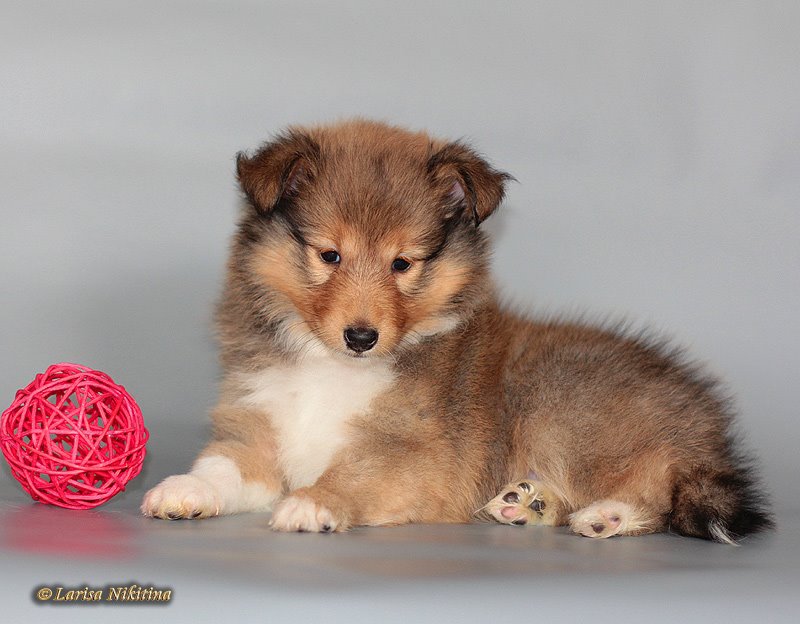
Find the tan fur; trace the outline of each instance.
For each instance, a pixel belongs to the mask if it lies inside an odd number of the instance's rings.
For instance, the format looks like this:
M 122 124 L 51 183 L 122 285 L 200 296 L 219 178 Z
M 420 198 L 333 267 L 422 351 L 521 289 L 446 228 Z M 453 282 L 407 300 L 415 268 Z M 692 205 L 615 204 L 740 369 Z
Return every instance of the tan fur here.
M 314 483 L 294 490 L 274 512 L 275 528 L 287 530 L 341 530 L 350 526 L 426 522 L 467 522 L 500 491 L 495 513 L 501 514 L 503 487 L 532 473 L 551 506 L 546 523 L 564 524 L 572 514 L 574 531 L 592 533 L 598 517 L 615 519 L 596 536 L 664 530 L 671 518 L 678 481 L 701 465 L 720 472 L 735 469 L 727 432 L 729 415 L 711 383 L 664 348 L 614 332 L 577 324 L 531 321 L 498 305 L 488 275 L 488 247 L 479 226 L 500 204 L 507 175 L 493 169 L 469 147 L 378 123 L 358 120 L 331 126 L 293 128 L 251 156 L 239 155 L 238 176 L 248 200 L 232 250 L 226 286 L 218 310 L 218 323 L 225 377 L 220 407 L 214 412 L 215 438 L 203 455 L 230 457 L 239 466 L 243 478 L 285 495 L 287 475 L 281 473 L 282 457 L 303 452 L 274 428 L 276 414 L 268 413 L 270 387 L 254 392 L 251 385 L 278 369 L 308 376 L 308 392 L 323 392 L 314 400 L 320 424 L 328 422 L 327 401 L 362 389 L 370 399 L 367 407 L 334 416 L 332 434 L 338 441 L 332 456 Z M 350 327 L 373 327 L 380 335 L 374 349 L 357 354 L 348 349 L 342 332 Z M 337 371 L 347 363 L 349 379 L 372 388 L 336 387 Z M 392 377 L 361 375 L 378 364 L 388 367 Z M 405 272 L 391 268 L 398 257 L 411 263 Z M 327 263 L 320 254 L 336 251 L 339 262 Z M 163 515 L 162 508 L 145 507 L 146 514 Z
M 212 414 L 214 424 L 213 439 L 202 452 L 201 457 L 208 457 L 219 455 L 227 457 L 235 461 L 244 480 L 250 482 L 260 482 L 270 489 L 279 492 L 283 491 L 281 475 L 275 468 L 277 461 L 277 449 L 274 430 L 262 416 L 244 408 L 224 405 L 218 405 Z

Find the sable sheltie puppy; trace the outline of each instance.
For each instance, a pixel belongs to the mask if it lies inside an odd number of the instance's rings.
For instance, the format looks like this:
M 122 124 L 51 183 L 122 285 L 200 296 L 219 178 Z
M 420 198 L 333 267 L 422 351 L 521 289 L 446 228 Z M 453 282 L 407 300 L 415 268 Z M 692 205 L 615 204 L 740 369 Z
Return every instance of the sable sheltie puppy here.
M 468 522 L 477 516 L 508 524 L 568 525 L 573 532 L 595 538 L 665 531 L 728 543 L 772 523 L 748 468 L 733 449 L 730 410 L 711 380 L 661 344 L 577 323 L 535 322 L 506 310 L 498 302 L 490 280 L 487 240 L 479 225 L 500 205 L 508 175 L 494 169 L 468 146 L 370 121 L 359 120 L 328 126 L 290 129 L 252 154 L 237 157 L 238 178 L 247 201 L 232 245 L 226 282 L 217 313 L 223 375 L 219 403 L 213 412 L 214 437 L 187 474 L 171 476 L 146 494 L 141 509 L 146 515 L 172 519 L 272 510 L 272 529 L 284 531 L 341 531 L 358 525 L 392 525 L 411 522 Z

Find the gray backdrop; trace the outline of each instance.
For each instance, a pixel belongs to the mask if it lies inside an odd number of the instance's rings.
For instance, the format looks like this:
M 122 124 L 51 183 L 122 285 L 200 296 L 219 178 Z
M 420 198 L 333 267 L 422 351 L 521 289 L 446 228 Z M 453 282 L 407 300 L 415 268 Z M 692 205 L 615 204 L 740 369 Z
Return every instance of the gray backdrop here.
M 215 612 L 232 621 L 401 622 L 486 622 L 518 612 L 529 619 L 605 622 L 643 621 L 795 622 L 800 611 L 798 451 L 800 440 L 795 394 L 800 382 L 799 284 L 800 256 L 800 2 L 328 2 L 0 2 L 0 406 L 48 364 L 67 359 L 105 370 L 138 397 L 152 435 L 143 472 L 122 495 L 95 511 L 75 512 L 31 503 L 4 466 L 0 467 L 0 602 L 9 621 L 142 621 L 144 610 L 36 605 L 31 590 L 41 584 L 94 587 L 131 581 L 175 588 L 173 605 L 143 609 L 174 622 L 205 621 Z M 741 427 L 760 458 L 778 507 L 778 531 L 735 548 L 668 535 L 602 540 L 579 539 L 562 529 L 471 524 L 362 529 L 336 536 L 270 533 L 261 514 L 171 524 L 138 516 L 142 494 L 167 474 L 186 469 L 203 441 L 207 410 L 213 402 L 217 373 L 210 318 L 237 206 L 232 157 L 287 124 L 332 120 L 359 114 L 472 140 L 495 164 L 517 176 L 505 207 L 486 224 L 497 244 L 495 271 L 509 302 L 538 310 L 619 318 L 670 333 L 727 381 L 741 408 Z
M 106 371 L 135 393 L 155 438 L 163 424 L 204 418 L 215 392 L 216 367 L 210 320 L 237 201 L 232 157 L 287 124 L 330 120 L 359 114 L 471 140 L 498 166 L 516 175 L 505 206 L 487 225 L 496 240 L 495 274 L 510 302 L 545 312 L 565 311 L 619 317 L 668 332 L 728 381 L 741 409 L 741 423 L 781 507 L 799 506 L 797 398 L 799 359 L 800 194 L 800 5 L 796 2 L 398 2 L 0 2 L 0 404 L 10 404 L 14 391 L 53 361 L 77 361 Z

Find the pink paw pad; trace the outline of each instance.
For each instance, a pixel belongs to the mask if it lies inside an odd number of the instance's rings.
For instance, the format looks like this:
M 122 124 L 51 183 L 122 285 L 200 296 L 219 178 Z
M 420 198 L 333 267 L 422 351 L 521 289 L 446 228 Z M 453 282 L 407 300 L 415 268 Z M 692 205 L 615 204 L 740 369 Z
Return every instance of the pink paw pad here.
M 492 499 L 482 509 L 492 518 L 500 523 L 520 526 L 528 524 L 546 524 L 551 525 L 555 524 L 557 509 L 550 491 L 540 483 L 532 481 L 520 480 L 506 485 L 497 496 Z
M 503 507 L 500 512 L 503 517 L 507 519 L 512 521 L 512 524 L 516 520 L 522 519 L 521 517 L 520 510 L 516 507 L 512 507 Z M 526 522 L 523 520 L 522 525 Z

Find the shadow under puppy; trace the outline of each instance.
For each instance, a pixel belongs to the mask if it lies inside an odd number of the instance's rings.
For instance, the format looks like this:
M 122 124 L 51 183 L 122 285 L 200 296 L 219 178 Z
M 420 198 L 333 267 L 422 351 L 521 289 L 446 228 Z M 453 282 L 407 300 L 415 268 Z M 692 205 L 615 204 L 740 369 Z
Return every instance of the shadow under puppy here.
M 412 522 L 467 522 L 480 513 L 507 524 L 569 525 L 574 532 L 595 538 L 666 530 L 726 542 L 771 525 L 756 486 L 732 447 L 730 412 L 712 382 L 668 349 L 616 332 L 575 324 L 531 321 L 500 307 L 490 280 L 487 241 L 479 225 L 500 205 L 508 175 L 494 169 L 466 145 L 375 122 L 357 120 L 328 126 L 292 128 L 250 156 L 238 155 L 238 178 L 247 200 L 233 243 L 217 319 L 223 372 L 219 403 L 213 412 L 214 436 L 188 474 L 172 476 L 146 494 L 141 511 L 150 516 L 177 519 L 273 509 L 272 528 L 287 531 L 340 531 L 356 525 L 388 525 Z

